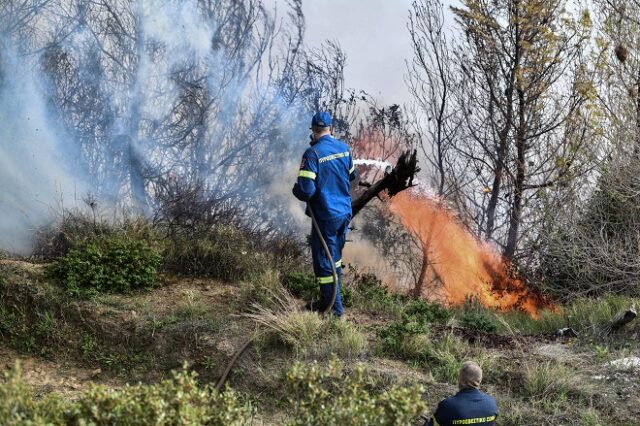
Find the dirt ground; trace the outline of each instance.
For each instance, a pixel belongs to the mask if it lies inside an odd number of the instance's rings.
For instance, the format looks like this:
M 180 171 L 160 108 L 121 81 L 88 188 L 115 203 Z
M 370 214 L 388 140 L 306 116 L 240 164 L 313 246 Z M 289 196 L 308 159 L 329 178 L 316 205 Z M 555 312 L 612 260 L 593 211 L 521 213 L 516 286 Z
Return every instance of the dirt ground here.
M 6 347 L 0 346 L 0 374 L 2 375 L 17 366 L 21 369 L 24 380 L 33 390 L 35 395 L 39 396 L 54 392 L 64 396 L 72 397 L 86 389 L 93 384 L 102 384 L 109 387 L 119 387 L 124 384 L 118 379 L 104 373 L 100 368 L 90 369 L 79 367 L 70 363 L 62 363 L 19 353 Z
M 201 379 L 217 378 L 215 370 L 208 371 L 202 364 L 208 358 L 202 354 L 215 356 L 214 362 L 222 365 L 232 354 L 244 337 L 236 311 L 240 308 L 229 301 L 240 298 L 238 286 L 202 279 L 168 279 L 163 286 L 147 293 L 134 296 L 107 296 L 91 307 L 96 320 L 133 335 L 145 334 L 151 342 L 148 349 L 161 352 L 170 347 L 173 351 L 184 352 L 184 357 L 201 369 Z M 594 406 L 602 407 L 617 418 L 640 419 L 640 348 L 636 339 L 625 351 L 610 353 L 600 358 L 596 357 L 592 348 L 573 344 L 572 340 L 550 336 L 515 336 L 475 331 L 463 327 L 432 324 L 432 330 L 436 335 L 450 332 L 474 345 L 482 346 L 491 357 L 499 358 L 501 362 L 518 365 L 531 358 L 572 366 L 576 375 L 575 380 L 594 389 Z M 19 363 L 25 380 L 37 397 L 54 392 L 71 398 L 95 383 L 117 388 L 124 385 L 125 378 L 84 361 L 66 357 L 51 356 L 47 359 L 13 350 L 0 337 L 0 377 Z M 369 371 L 384 383 L 399 384 L 415 382 L 427 383 L 429 405 L 456 392 L 455 384 L 433 383 L 427 369 L 413 366 L 401 361 L 381 357 L 374 351 L 362 359 Z M 377 328 L 386 323 L 387 318 L 351 308 L 347 313 L 347 321 L 357 325 L 366 334 L 371 347 L 375 342 Z M 25 262 L 1 260 L 0 264 L 3 268 L 21 276 L 39 276 L 43 267 Z M 258 373 L 246 374 L 248 362 L 240 362 L 235 374 L 248 383 L 253 381 Z M 180 313 L 193 316 L 189 327 L 179 328 L 177 323 L 167 322 L 167 318 L 174 318 Z M 282 413 L 272 412 L 257 420 L 254 424 L 278 424 Z M 202 326 L 204 319 L 221 321 L 215 334 Z M 273 360 L 271 367 L 286 360 Z M 158 328 L 147 328 L 157 320 Z M 178 338 L 184 335 L 184 341 Z

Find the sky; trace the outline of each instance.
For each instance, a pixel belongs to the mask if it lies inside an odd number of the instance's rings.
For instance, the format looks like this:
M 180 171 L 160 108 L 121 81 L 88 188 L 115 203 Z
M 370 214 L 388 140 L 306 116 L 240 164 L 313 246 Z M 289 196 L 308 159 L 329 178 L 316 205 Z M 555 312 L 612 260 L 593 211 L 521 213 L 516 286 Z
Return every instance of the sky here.
M 365 90 L 383 104 L 403 103 L 409 100 L 410 96 L 404 81 L 406 70 L 406 61 L 412 58 L 411 42 L 406 26 L 412 0 L 308 0 L 303 2 L 303 11 L 306 17 L 307 29 L 305 36 L 307 45 L 311 47 L 319 46 L 326 39 L 337 41 L 347 55 L 347 65 L 345 71 L 345 83 L 347 87 Z
M 337 41 L 347 56 L 347 65 L 345 71 L 345 87 L 365 91 L 376 98 L 380 104 L 407 103 L 411 98 L 404 81 L 407 68 L 406 62 L 411 60 L 413 56 L 410 38 L 407 27 L 409 12 L 413 0 L 303 0 L 303 10 L 306 20 L 305 44 L 310 48 L 318 47 L 326 40 Z M 285 10 L 286 0 L 264 0 L 267 5 L 277 5 L 280 11 Z M 447 5 L 453 2 L 444 0 Z

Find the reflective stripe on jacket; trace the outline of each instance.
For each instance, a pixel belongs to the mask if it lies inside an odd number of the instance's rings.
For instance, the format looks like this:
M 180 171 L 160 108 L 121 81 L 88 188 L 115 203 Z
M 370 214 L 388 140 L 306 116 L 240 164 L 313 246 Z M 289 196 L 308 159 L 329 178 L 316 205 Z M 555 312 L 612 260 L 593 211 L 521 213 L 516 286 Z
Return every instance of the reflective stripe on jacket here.
M 463 389 L 455 395 L 440 402 L 433 417 L 432 425 L 446 426 L 461 425 L 494 425 L 498 415 L 498 410 L 496 402 L 494 398 L 476 389 Z
M 349 181 L 355 179 L 356 174 L 350 149 L 346 144 L 329 135 L 325 135 L 313 143 L 305 152 L 303 156 L 296 184 L 293 189 L 293 193 L 298 199 L 309 203 L 318 220 L 328 220 L 351 215 L 351 201 Z

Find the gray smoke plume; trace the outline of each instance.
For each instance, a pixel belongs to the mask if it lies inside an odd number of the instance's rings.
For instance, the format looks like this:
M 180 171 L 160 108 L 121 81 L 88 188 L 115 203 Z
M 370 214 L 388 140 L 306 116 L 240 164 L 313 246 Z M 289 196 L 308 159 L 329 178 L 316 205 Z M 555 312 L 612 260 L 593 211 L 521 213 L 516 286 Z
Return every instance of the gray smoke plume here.
M 26 254 L 30 251 L 33 231 L 51 220 L 61 206 L 70 207 L 89 191 L 108 205 L 128 203 L 149 215 L 158 195 L 170 191 L 175 182 L 199 182 L 215 197 L 232 200 L 264 223 L 284 227 L 302 223 L 301 207 L 290 194 L 299 159 L 306 146 L 309 116 L 308 99 L 315 86 L 305 80 L 301 43 L 304 25 L 299 0 L 292 1 L 283 19 L 266 10 L 260 0 L 115 0 L 107 2 L 89 2 L 69 0 L 9 0 L 0 7 L 0 181 L 0 249 Z M 19 28 L 10 22 L 23 22 Z
M 44 89 L 31 72 L 32 65 L 6 42 L 0 40 L 0 123 L 0 241 L 0 248 L 19 254 L 28 254 L 31 250 L 33 230 L 51 219 L 52 213 L 60 202 L 66 201 L 70 207 L 76 194 L 84 190 L 82 183 L 71 175 L 67 166 L 70 154 L 62 129 L 53 122 L 43 96 Z

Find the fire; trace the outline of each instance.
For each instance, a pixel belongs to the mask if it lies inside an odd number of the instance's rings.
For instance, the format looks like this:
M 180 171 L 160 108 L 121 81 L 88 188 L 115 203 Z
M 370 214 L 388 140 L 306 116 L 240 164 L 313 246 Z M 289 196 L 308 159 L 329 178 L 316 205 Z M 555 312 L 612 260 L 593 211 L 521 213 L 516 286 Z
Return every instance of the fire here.
M 425 258 L 429 264 L 429 276 L 425 276 L 423 281 L 435 278 L 441 283 L 444 299 L 451 304 L 462 304 L 471 296 L 487 307 L 502 310 L 521 309 L 536 318 L 541 308 L 552 308 L 551 304 L 538 294 L 529 289 L 523 281 L 513 277 L 508 264 L 491 246 L 478 240 L 463 227 L 454 212 L 444 206 L 442 202 L 424 191 L 408 190 L 397 195 L 389 200 L 391 212 L 399 218 L 405 228 L 414 233 L 422 243 Z

